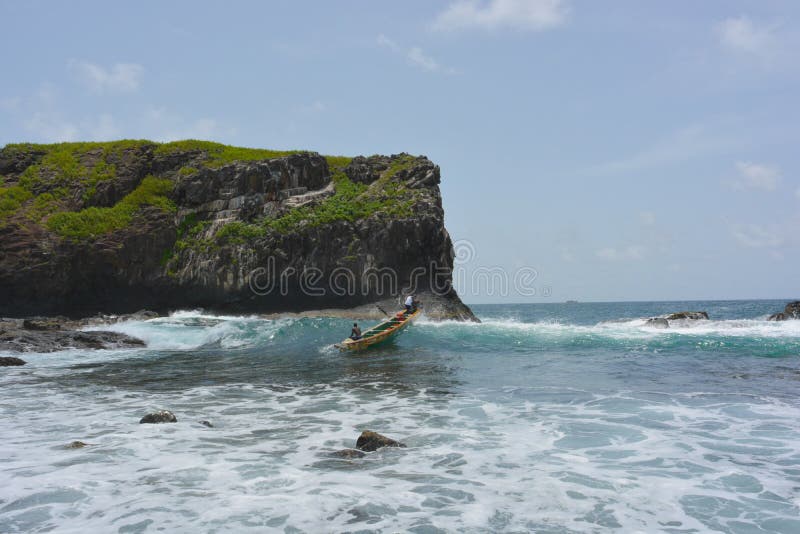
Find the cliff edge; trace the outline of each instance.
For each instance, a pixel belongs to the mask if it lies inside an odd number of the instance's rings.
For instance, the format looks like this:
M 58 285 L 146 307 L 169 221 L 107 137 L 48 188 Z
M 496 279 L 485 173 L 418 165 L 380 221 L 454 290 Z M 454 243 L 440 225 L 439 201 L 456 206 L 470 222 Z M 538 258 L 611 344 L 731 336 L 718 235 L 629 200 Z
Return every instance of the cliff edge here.
M 222 311 L 266 313 L 355 308 L 373 304 L 399 306 L 401 296 L 411 290 L 423 301 L 427 316 L 438 319 L 476 319 L 452 287 L 453 248 L 446 230 L 439 188 L 440 169 L 426 158 L 406 154 L 349 158 L 324 156 L 311 152 L 281 152 L 231 147 L 204 141 L 184 141 L 162 144 L 146 141 L 122 141 L 105 143 L 14 144 L 0 151 L 0 316 L 53 315 L 85 316 L 96 313 L 127 313 L 143 308 L 159 310 L 199 307 Z

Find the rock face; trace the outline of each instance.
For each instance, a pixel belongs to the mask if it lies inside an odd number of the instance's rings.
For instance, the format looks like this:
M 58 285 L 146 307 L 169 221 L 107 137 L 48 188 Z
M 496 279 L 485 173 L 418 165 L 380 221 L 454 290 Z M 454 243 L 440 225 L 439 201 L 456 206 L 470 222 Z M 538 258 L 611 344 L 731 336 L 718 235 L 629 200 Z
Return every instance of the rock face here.
M 0 357 L 0 366 L 21 366 L 26 364 L 27 362 L 19 358 L 13 357 Z
M 768 321 L 782 321 L 792 319 L 800 319 L 800 301 L 794 301 L 787 304 L 783 312 L 779 312 L 771 315 L 768 319 Z
M 670 320 L 700 320 L 704 319 L 708 321 L 709 317 L 706 311 L 683 311 L 670 314 L 663 318 Z
M 194 306 L 223 311 L 281 312 L 353 307 L 398 298 L 411 289 L 427 304 L 425 313 L 434 318 L 475 319 L 452 288 L 453 246 L 445 227 L 439 185 L 440 169 L 426 158 L 403 155 L 330 159 L 311 152 L 279 154 L 199 142 L 156 143 L 127 141 L 112 143 L 79 143 L 60 145 L 8 145 L 0 151 L 0 193 L 14 199 L 0 214 L 0 316 L 49 315 L 86 316 L 97 313 L 123 314 L 144 308 L 160 311 Z
M 406 445 L 377 433 L 369 430 L 361 432 L 362 433 L 357 440 L 356 447 L 359 450 L 366 452 L 373 452 L 382 447 L 406 447 Z
M 105 331 L 83 331 L 74 329 L 81 327 L 77 324 L 63 319 L 53 318 L 47 319 L 36 318 L 23 320 L 13 319 L 0 320 L 0 350 L 19 352 L 53 352 L 72 348 L 83 349 L 105 349 L 142 347 L 146 344 L 141 340 L 121 333 Z
M 167 410 L 161 410 L 156 412 L 145 415 L 139 422 L 141 424 L 177 423 L 177 417 L 171 412 Z

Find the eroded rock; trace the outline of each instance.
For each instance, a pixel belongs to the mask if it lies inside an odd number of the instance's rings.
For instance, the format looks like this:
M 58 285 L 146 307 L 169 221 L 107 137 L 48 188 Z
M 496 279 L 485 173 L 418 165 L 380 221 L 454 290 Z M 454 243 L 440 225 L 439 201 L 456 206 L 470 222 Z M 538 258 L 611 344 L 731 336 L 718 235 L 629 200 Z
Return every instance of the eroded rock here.
M 664 317 L 665 319 L 670 320 L 700 320 L 704 319 L 708 321 L 709 317 L 706 311 L 683 311 L 670 314 Z
M 172 423 L 176 423 L 177 419 L 175 415 L 171 412 L 167 410 L 162 410 L 145 415 L 139 422 L 141 424 L 149 424 Z
M 356 448 L 362 451 L 371 452 L 383 447 L 406 447 L 406 445 L 402 443 L 372 431 L 366 430 L 361 433 L 356 443 Z

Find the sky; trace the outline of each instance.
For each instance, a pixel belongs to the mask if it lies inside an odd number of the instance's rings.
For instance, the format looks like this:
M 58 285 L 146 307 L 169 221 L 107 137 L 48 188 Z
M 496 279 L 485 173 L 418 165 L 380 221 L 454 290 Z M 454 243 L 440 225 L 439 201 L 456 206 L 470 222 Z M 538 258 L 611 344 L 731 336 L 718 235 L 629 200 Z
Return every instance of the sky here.
M 340 155 L 411 153 L 426 155 L 441 167 L 446 225 L 457 246 L 456 285 L 467 302 L 527 302 L 800 298 L 800 3 L 792 0 L 642 2 L 638 1 L 521 0 L 200 2 L 1 1 L 0 143 L 142 138 L 163 141 L 198 137 L 240 146 L 309 150 Z

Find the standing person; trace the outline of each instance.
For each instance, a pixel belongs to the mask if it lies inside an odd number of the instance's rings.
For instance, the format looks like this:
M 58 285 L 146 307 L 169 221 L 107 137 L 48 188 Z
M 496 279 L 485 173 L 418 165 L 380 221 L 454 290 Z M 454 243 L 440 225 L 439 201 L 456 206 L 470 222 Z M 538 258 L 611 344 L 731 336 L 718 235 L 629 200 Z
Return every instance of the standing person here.
M 350 339 L 357 340 L 361 338 L 362 337 L 362 333 L 357 323 L 354 323 L 351 332 Z
M 413 295 L 408 295 L 405 301 L 406 314 L 410 314 L 414 312 L 412 311 L 415 311 L 416 305 Z

